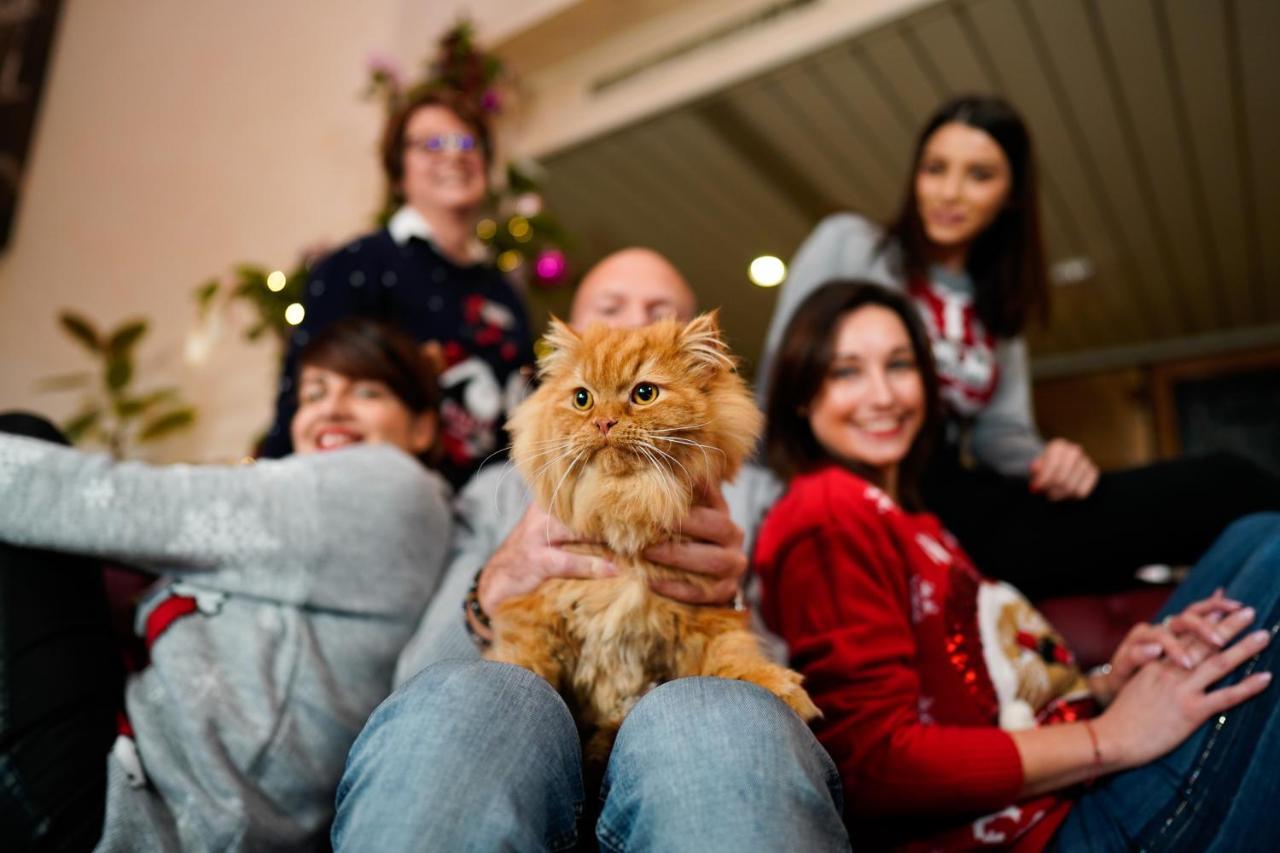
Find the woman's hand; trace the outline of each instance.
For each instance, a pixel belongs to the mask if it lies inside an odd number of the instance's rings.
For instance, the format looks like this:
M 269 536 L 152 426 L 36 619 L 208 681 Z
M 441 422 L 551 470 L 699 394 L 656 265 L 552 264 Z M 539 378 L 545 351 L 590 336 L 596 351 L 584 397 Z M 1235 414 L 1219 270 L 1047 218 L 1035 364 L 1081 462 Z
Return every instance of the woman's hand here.
M 1058 438 L 1050 441 L 1040 455 L 1030 463 L 1030 480 L 1029 487 L 1032 492 L 1043 493 L 1049 500 L 1082 499 L 1089 495 L 1097 484 L 1099 472 L 1097 467 L 1080 445 Z
M 650 547 L 643 554 L 645 559 L 715 580 L 714 584 L 706 588 L 684 581 L 666 579 L 653 581 L 650 587 L 657 593 L 684 603 L 726 605 L 734 600 L 748 567 L 748 560 L 743 550 L 744 534 L 732 519 L 720 488 L 716 487 L 704 494 L 692 508 L 680 531 L 692 541 L 671 541 Z
M 1132 628 L 1113 654 L 1108 671 L 1090 677 L 1090 689 L 1101 704 L 1109 704 L 1118 692 L 1141 667 L 1161 657 L 1189 669 L 1226 644 L 1253 620 L 1253 611 L 1230 599 L 1219 588 L 1208 598 L 1193 603 L 1183 611 L 1159 624 L 1139 623 Z
M 1157 660 L 1141 667 L 1119 691 L 1109 708 L 1093 722 L 1105 762 L 1127 768 L 1141 765 L 1160 757 L 1178 746 L 1209 718 L 1241 703 L 1263 691 L 1271 681 L 1270 672 L 1256 673 L 1235 684 L 1210 691 L 1209 687 L 1236 669 L 1267 646 L 1270 640 L 1269 631 L 1253 631 L 1226 649 L 1213 652 L 1190 669 L 1169 660 Z M 1222 620 L 1247 624 L 1253 616 L 1242 609 Z
M 611 561 L 603 557 L 573 552 L 562 546 L 582 542 L 568 528 L 535 505 L 531 505 L 516 526 L 486 563 L 479 577 L 477 596 L 484 613 L 493 614 L 496 607 L 508 598 L 532 592 L 545 580 L 552 577 L 575 578 L 596 578 L 616 575 L 617 569 Z

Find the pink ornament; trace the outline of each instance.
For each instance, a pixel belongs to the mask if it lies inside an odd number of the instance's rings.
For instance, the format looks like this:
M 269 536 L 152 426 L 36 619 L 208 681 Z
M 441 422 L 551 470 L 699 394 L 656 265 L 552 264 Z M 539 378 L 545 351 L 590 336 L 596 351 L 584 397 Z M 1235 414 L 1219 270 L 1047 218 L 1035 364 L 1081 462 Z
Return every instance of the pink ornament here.
M 534 265 L 537 281 L 544 286 L 551 286 L 557 284 L 564 276 L 567 269 L 567 263 L 564 253 L 558 249 L 548 249 L 539 253 Z

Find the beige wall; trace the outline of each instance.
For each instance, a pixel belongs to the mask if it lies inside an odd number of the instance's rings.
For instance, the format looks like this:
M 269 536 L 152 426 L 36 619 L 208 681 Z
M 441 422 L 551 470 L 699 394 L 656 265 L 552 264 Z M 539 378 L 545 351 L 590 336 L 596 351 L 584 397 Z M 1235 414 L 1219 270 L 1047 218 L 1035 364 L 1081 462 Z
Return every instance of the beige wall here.
M 74 394 L 36 393 L 37 378 L 80 368 L 86 358 L 54 325 L 57 310 L 71 306 L 107 327 L 134 315 L 148 315 L 156 325 L 140 349 L 139 387 L 178 382 L 201 411 L 196 429 L 152 449 L 153 459 L 235 459 L 267 423 L 277 358 L 272 342 L 244 345 L 232 330 L 202 366 L 186 365 L 180 356 L 194 316 L 191 292 L 196 285 L 241 260 L 288 267 L 300 249 L 318 240 L 340 241 L 364 228 L 379 199 L 379 178 L 373 151 L 381 115 L 379 106 L 361 100 L 367 55 L 380 50 L 415 68 L 442 29 L 469 7 L 483 36 L 496 38 L 565 4 L 565 0 L 456 2 L 285 0 L 206 3 L 145 0 L 82 0 L 64 5 L 12 242 L 0 261 L 0 408 L 30 407 L 63 419 L 78 405 Z

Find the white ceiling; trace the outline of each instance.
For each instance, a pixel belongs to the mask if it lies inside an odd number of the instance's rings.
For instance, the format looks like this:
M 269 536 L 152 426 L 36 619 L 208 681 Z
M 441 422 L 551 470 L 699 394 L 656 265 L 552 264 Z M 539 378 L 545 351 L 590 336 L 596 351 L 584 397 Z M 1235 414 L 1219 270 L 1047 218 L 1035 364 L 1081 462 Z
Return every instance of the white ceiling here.
M 1053 321 L 1031 339 L 1037 361 L 1084 365 L 1101 352 L 1178 352 L 1180 343 L 1221 349 L 1233 341 L 1280 343 L 1280 104 L 1280 65 L 1271 52 L 1280 44 L 1280 3 L 1273 0 L 958 0 L 940 3 L 692 103 L 542 158 L 549 175 L 548 200 L 579 240 L 573 252 L 578 270 L 617 247 L 645 243 L 668 255 L 689 276 L 705 308 L 720 305 L 726 329 L 739 353 L 754 360 L 772 309 L 774 293 L 748 284 L 745 269 L 753 256 L 768 253 L 788 258 L 819 217 L 848 208 L 882 220 L 892 213 L 902 192 L 916 130 L 941 100 L 963 92 L 996 92 L 1009 98 L 1027 117 L 1039 148 L 1045 221 L 1051 258 L 1087 257 L 1096 273 L 1085 283 L 1055 287 Z

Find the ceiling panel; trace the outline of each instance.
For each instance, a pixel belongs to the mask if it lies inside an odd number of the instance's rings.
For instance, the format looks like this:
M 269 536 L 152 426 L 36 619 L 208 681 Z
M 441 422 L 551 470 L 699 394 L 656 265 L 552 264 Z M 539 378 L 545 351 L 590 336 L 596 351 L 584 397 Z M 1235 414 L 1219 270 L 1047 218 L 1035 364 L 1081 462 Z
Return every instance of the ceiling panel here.
M 1280 163 L 1280 111 L 1277 107 L 1277 65 L 1276 48 L 1280 35 L 1280 4 L 1270 0 L 1236 0 L 1227 4 L 1228 15 L 1235 19 L 1235 27 L 1228 33 L 1237 47 L 1239 86 L 1247 132 L 1242 137 L 1245 181 L 1250 193 L 1241 193 L 1251 234 L 1250 253 L 1258 258 L 1252 266 L 1251 279 L 1260 293 L 1266 318 L 1280 323 Z
M 745 266 L 757 254 L 789 256 L 820 217 L 836 209 L 854 209 L 882 221 L 893 215 L 908 176 L 915 133 L 928 114 L 948 95 L 991 90 L 1016 103 L 1032 127 L 1039 155 L 1044 219 L 1051 259 L 1086 257 L 1095 272 L 1085 283 L 1055 287 L 1051 328 L 1032 334 L 1033 355 L 1068 355 L 1190 335 L 1223 334 L 1280 321 L 1280 111 L 1275 106 L 1280 74 L 1274 54 L 1280 39 L 1280 3 L 1263 0 L 959 0 L 944 2 L 652 119 L 547 157 L 549 200 L 580 239 L 573 255 L 578 270 L 615 248 L 644 243 L 668 255 L 688 275 L 705 307 L 723 305 L 722 322 L 739 351 L 752 360 L 766 328 L 775 293 L 747 284 Z
M 1192 180 L 1201 188 L 1211 230 L 1203 238 L 1220 260 L 1231 326 L 1246 325 L 1256 309 L 1249 280 L 1249 253 L 1245 242 L 1238 132 L 1230 91 L 1230 67 L 1233 60 L 1226 55 L 1227 37 L 1222 3 L 1159 3 L 1155 8 L 1158 35 L 1169 40 L 1174 78 L 1180 87 L 1179 103 L 1185 105 L 1187 141 L 1193 148 L 1195 167 Z

